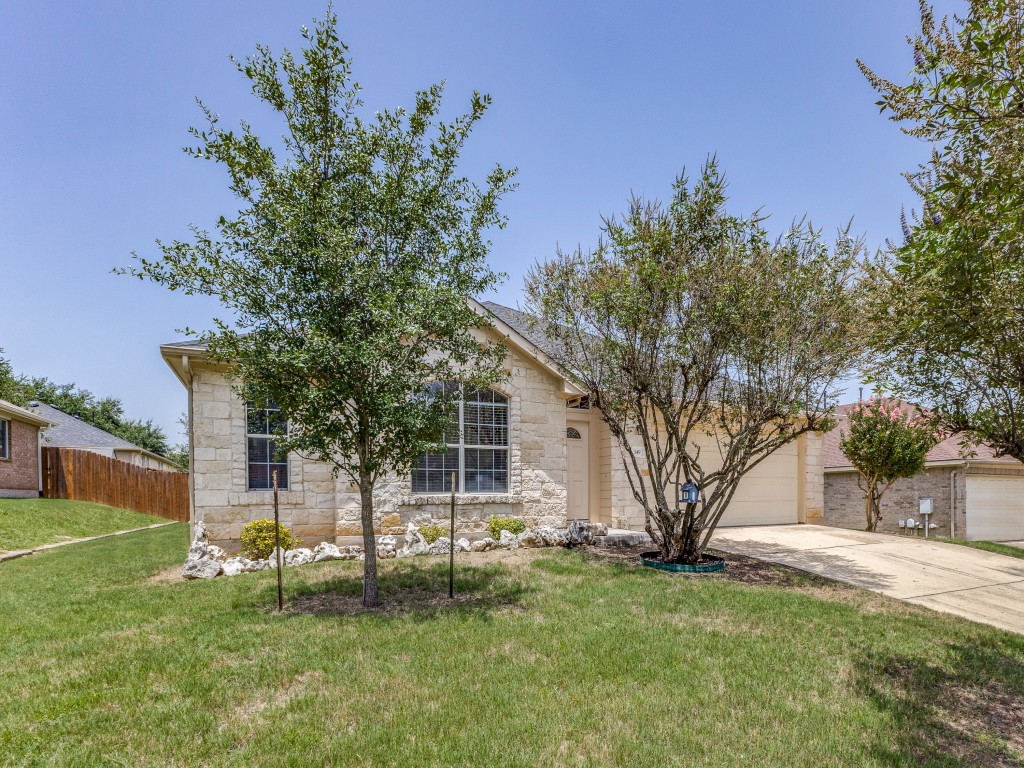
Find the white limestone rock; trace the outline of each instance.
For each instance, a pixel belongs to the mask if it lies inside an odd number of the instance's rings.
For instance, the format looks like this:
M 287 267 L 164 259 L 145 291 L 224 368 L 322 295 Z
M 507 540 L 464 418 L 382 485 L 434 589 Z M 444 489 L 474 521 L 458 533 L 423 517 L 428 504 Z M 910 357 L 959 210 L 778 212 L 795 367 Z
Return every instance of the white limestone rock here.
M 455 543 L 456 550 L 456 554 L 463 552 L 467 552 L 467 553 L 472 551 L 471 545 L 468 539 L 464 538 L 459 538 Z
M 276 569 L 278 561 L 278 553 L 279 549 L 275 548 L 270 554 L 268 560 L 268 565 L 269 569 Z M 287 552 L 280 550 L 281 560 L 283 564 L 287 565 Z
M 196 560 L 207 557 L 208 545 L 197 538 L 191 545 L 186 556 L 186 560 Z
M 265 559 L 258 559 L 250 561 L 252 571 L 255 572 L 267 570 L 271 568 L 269 560 Z
M 425 539 L 419 532 L 419 527 L 415 522 L 410 522 L 408 525 L 407 531 L 404 537 L 405 547 L 414 550 L 414 555 L 420 553 L 415 551 L 417 543 L 427 546 Z
M 314 557 L 312 550 L 305 548 L 299 548 L 292 550 L 288 550 L 284 555 L 284 562 L 286 566 L 297 566 L 312 562 Z
M 526 530 L 517 537 L 520 546 L 526 548 L 538 548 L 546 546 L 544 539 L 538 528 L 532 528 Z
M 207 548 L 207 556 L 219 562 L 223 563 L 228 559 L 227 554 L 223 549 L 216 545 L 209 545 Z
M 385 535 L 377 542 L 377 556 L 381 559 L 389 559 L 397 556 L 397 539 L 391 535 Z
M 591 523 L 591 529 L 595 537 L 608 535 L 608 526 L 603 523 Z
M 485 537 L 487 538 L 480 539 L 472 543 L 471 547 L 473 552 L 484 552 L 499 548 L 499 542 L 490 537 Z
M 516 535 L 507 530 L 502 530 L 498 542 L 500 547 L 507 549 L 518 549 L 520 545 L 520 542 Z
M 223 575 L 228 576 L 233 576 L 241 573 L 255 571 L 254 562 L 243 557 L 236 557 L 225 560 L 222 565 L 223 571 Z
M 430 545 L 427 554 L 435 555 L 440 554 L 449 554 L 451 551 L 451 540 L 447 537 L 439 537 L 434 543 Z
M 212 579 L 223 573 L 223 568 L 222 564 L 208 557 L 203 557 L 199 558 L 186 560 L 182 570 L 183 577 L 187 579 Z
M 351 560 L 362 559 L 362 548 L 356 545 L 350 545 L 341 549 L 341 559 L 346 560 Z
M 317 545 L 313 550 L 313 562 L 321 562 L 342 559 L 342 553 L 334 543 L 324 541 Z

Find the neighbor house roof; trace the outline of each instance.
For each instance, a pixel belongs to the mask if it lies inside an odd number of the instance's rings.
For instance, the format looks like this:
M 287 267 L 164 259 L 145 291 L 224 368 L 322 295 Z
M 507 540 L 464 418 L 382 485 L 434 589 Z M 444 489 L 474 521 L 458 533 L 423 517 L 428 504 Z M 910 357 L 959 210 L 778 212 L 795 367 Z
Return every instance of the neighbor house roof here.
M 50 426 L 51 422 L 30 410 L 17 406 L 5 400 L 0 400 L 0 417 L 31 424 L 31 425 L 44 428 Z
M 138 452 L 172 466 L 172 461 L 88 423 L 53 406 L 41 403 L 30 404 L 30 409 L 50 425 L 42 435 L 41 442 L 44 446 L 66 448 L 95 449 L 106 449 L 131 452 Z
M 997 457 L 991 446 L 979 445 L 967 449 L 968 456 L 964 456 L 964 439 L 960 436 L 952 436 L 942 441 L 929 451 L 926 457 L 926 465 L 937 466 L 961 463 L 967 461 L 974 463 L 995 463 L 1013 466 L 1020 466 L 1021 462 L 1014 458 L 1007 456 Z M 848 414 L 857 403 L 851 403 L 837 407 L 837 426 L 825 434 L 823 444 L 823 465 L 826 470 L 852 470 L 853 466 L 842 451 L 839 445 L 841 432 L 847 429 Z

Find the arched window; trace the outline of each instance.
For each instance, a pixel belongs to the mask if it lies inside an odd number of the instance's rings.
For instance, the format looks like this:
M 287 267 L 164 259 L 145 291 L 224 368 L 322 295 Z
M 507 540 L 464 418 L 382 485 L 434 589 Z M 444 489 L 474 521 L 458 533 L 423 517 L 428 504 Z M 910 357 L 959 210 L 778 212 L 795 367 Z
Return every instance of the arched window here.
M 580 432 L 576 428 L 568 427 L 566 431 L 566 437 L 570 439 L 582 439 Z
M 430 452 L 419 455 L 412 473 L 412 489 L 414 493 L 451 493 L 451 472 L 456 472 L 456 492 L 467 494 L 507 493 L 509 486 L 509 404 L 507 396 L 494 390 L 467 389 L 460 400 L 455 419 L 446 434 L 447 450 L 442 453 Z

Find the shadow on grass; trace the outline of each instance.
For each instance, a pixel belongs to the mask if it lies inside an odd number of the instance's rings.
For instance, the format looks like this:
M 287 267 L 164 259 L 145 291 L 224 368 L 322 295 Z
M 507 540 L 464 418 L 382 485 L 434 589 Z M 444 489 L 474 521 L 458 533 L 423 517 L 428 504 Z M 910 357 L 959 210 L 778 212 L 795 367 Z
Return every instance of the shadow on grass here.
M 286 612 L 295 615 L 372 616 L 413 618 L 428 620 L 446 613 L 486 617 L 495 612 L 517 606 L 534 590 L 508 567 L 502 564 L 471 566 L 456 564 L 454 582 L 455 598 L 448 598 L 448 563 L 426 564 L 392 561 L 378 572 L 381 607 L 370 609 L 362 607 L 362 572 L 355 572 L 321 581 L 291 587 L 286 596 Z M 276 587 L 266 591 L 272 603 Z
M 952 644 L 934 647 L 932 655 L 946 653 L 945 659 L 887 654 L 868 656 L 859 663 L 856 672 L 858 690 L 893 720 L 897 738 L 874 745 L 873 756 L 885 765 L 974 766 L 1024 766 L 1024 640 L 1017 642 L 992 642 L 971 646 Z

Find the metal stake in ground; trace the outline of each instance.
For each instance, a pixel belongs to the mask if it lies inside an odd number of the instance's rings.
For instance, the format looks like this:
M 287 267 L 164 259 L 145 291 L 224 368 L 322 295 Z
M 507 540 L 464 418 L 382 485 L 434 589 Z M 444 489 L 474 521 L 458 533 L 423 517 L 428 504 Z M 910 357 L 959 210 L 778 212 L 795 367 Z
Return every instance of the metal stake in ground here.
M 273 479 L 275 536 L 275 553 L 277 569 L 277 584 L 278 612 L 283 612 L 282 557 L 280 542 L 279 503 L 278 478 L 278 471 L 274 470 L 272 474 Z
M 449 598 L 453 600 L 454 594 L 454 561 L 455 541 L 454 537 L 455 529 L 455 492 L 456 474 L 453 470 L 451 474 L 451 487 L 452 491 L 451 496 L 450 519 L 450 538 L 449 553 L 450 557 L 449 570 Z

